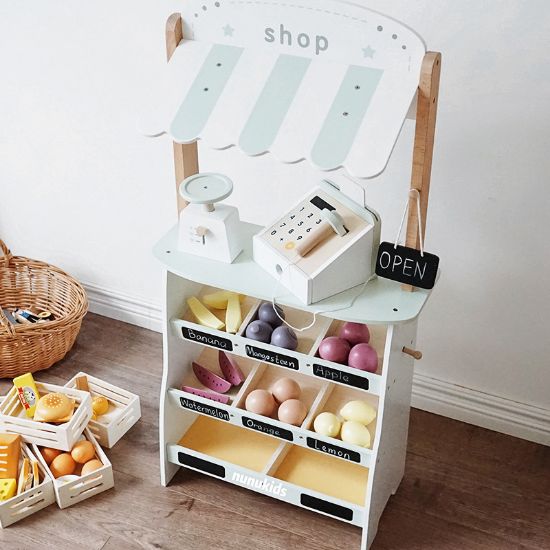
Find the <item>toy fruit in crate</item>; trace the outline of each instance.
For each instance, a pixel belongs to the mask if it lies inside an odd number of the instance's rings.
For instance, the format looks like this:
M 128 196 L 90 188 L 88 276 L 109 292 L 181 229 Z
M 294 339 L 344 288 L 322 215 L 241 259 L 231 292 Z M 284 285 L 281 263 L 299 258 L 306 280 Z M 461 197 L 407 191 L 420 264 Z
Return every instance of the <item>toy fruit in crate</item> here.
M 52 481 L 45 473 L 28 447 L 23 444 L 19 435 L 0 433 L 0 528 L 4 528 L 46 507 L 55 501 Z
M 63 509 L 109 489 L 114 486 L 112 466 L 108 458 L 100 447 L 89 429 L 85 429 L 83 433 L 70 450 L 55 456 L 48 465 L 51 457 L 55 455 L 55 449 L 34 446 L 33 448 L 41 463 L 48 474 L 54 481 L 54 490 L 58 506 Z
M 37 403 L 35 413 L 32 419 L 27 417 L 26 411 L 19 399 L 17 386 L 13 386 L 0 406 L 0 431 L 11 433 L 23 433 L 26 443 L 33 443 L 46 446 L 64 451 L 70 450 L 82 433 L 92 416 L 91 398 L 89 393 L 75 389 L 36 382 L 36 388 L 41 397 Z
M 141 417 L 140 401 L 139 396 L 105 381 L 82 372 L 80 372 L 69 381 L 65 387 L 74 388 L 87 393 L 91 398 L 92 416 L 88 426 L 97 441 L 102 447 L 111 448 L 120 440 Z

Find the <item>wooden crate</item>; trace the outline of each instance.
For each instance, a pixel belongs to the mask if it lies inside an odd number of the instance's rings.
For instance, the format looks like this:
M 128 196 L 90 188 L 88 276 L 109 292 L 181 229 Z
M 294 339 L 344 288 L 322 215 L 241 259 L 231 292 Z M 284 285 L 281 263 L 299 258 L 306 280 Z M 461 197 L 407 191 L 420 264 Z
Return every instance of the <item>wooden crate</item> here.
M 44 459 L 38 447 L 33 444 L 33 450 L 41 464 L 53 482 L 53 489 L 55 493 L 55 499 L 61 509 L 69 507 L 91 497 L 107 490 L 114 486 L 113 470 L 111 463 L 89 429 L 85 428 L 82 437 L 92 442 L 95 449 L 97 458 L 103 463 L 103 467 L 91 473 L 69 482 L 62 483 L 55 479 Z
M 109 400 L 110 406 L 109 411 L 95 420 L 90 420 L 88 427 L 100 445 L 110 449 L 120 440 L 141 417 L 140 401 L 139 396 L 81 371 L 64 386 L 72 389 L 76 387 L 76 378 L 86 376 L 92 397 L 103 396 Z
M 26 417 L 25 413 L 17 395 L 17 389 L 14 387 L 9 391 L 0 407 L 0 432 L 20 434 L 25 442 L 53 448 L 65 451 L 69 451 L 85 429 L 92 415 L 91 400 L 89 393 L 70 388 L 49 384 L 36 383 L 38 391 L 41 395 L 54 392 L 64 393 L 75 400 L 78 406 L 69 422 L 58 425 L 35 421 Z
M 42 477 L 42 481 L 39 485 L 28 490 L 19 495 L 0 503 L 0 528 L 5 528 L 33 514 L 55 502 L 55 494 L 52 480 L 39 460 L 39 469 Z M 30 459 L 36 459 L 28 445 L 22 444 L 22 455 Z

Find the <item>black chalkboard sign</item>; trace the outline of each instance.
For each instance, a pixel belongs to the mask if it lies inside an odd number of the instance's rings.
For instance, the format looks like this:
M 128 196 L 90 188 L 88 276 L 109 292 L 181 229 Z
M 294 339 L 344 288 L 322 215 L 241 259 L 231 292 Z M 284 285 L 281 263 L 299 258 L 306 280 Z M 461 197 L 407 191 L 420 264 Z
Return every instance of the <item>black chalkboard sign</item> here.
M 182 334 L 185 339 L 205 345 L 217 348 L 226 351 L 232 351 L 233 347 L 232 343 L 229 339 L 219 336 L 210 334 L 186 327 L 182 327 Z
M 228 412 L 224 410 L 214 406 L 204 404 L 185 397 L 180 397 L 180 403 L 181 407 L 186 409 L 216 418 L 222 420 L 229 422 L 230 418 Z
M 313 364 L 313 374 L 318 377 L 335 382 L 365 390 L 369 390 L 369 382 L 368 378 L 363 377 L 345 372 L 344 371 L 317 364 Z
M 289 441 L 293 441 L 293 435 L 291 431 L 287 430 L 271 424 L 263 422 L 244 416 L 242 418 L 242 423 L 245 427 L 276 437 Z
M 340 446 L 327 443 L 311 437 L 307 437 L 306 440 L 308 447 L 315 450 L 353 462 L 360 463 L 360 454 L 357 452 Z
M 376 265 L 376 273 L 378 276 L 414 286 L 420 288 L 429 289 L 433 288 L 436 279 L 439 262 L 439 257 L 430 253 L 424 252 L 423 257 L 419 250 L 399 245 L 396 248 L 393 243 L 383 242 L 379 246 Z
M 298 359 L 282 354 L 260 348 L 250 345 L 245 346 L 247 356 L 254 359 L 264 362 L 268 362 L 280 366 L 294 370 L 299 370 L 299 364 Z
M 178 455 L 178 460 L 181 465 L 191 467 L 221 478 L 225 478 L 225 468 L 221 465 L 210 462 L 203 459 L 192 456 L 185 453 L 179 452 Z
M 300 503 L 305 507 L 323 512 L 329 515 L 349 521 L 353 521 L 353 510 L 307 494 L 304 493 L 300 495 Z

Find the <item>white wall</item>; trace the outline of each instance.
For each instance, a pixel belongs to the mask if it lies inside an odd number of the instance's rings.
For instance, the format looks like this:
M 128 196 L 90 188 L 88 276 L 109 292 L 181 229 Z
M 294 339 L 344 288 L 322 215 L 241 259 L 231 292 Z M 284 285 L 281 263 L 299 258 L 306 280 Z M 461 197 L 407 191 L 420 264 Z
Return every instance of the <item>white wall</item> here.
M 547 329 L 550 315 L 548 220 L 550 193 L 548 189 L 550 129 L 550 6 L 545 0 L 439 1 L 373 0 L 367 5 L 404 21 L 423 35 L 430 49 L 442 51 L 444 63 L 426 247 L 441 256 L 443 276 L 421 320 L 419 344 L 426 356 L 417 366 L 415 403 L 422 407 L 550 444 L 550 340 Z M 138 1 L 0 0 L 0 234 L 15 252 L 55 262 L 88 284 L 95 309 L 148 325 L 155 324 L 161 299 L 160 269 L 149 252 L 156 239 L 176 221 L 171 146 L 164 140 L 146 140 L 135 132 L 135 120 L 142 101 L 141 82 L 155 77 L 164 61 L 164 20 L 181 5 L 177 0 Z M 222 153 L 202 152 L 201 168 L 225 171 L 238 182 L 233 200 L 240 205 L 242 217 L 260 223 L 267 200 L 272 211 L 282 210 L 314 182 L 316 176 L 305 164 L 289 167 L 264 159 L 246 159 L 236 151 Z M 369 200 L 385 217 L 384 236 L 393 239 L 409 175 L 412 127 L 407 128 L 382 181 L 372 184 Z

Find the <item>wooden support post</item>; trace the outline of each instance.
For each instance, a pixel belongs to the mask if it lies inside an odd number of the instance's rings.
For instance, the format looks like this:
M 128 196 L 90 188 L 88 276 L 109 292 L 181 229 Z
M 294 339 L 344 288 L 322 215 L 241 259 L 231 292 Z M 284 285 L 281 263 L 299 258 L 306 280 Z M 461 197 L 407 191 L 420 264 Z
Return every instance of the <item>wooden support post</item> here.
M 417 107 L 411 183 L 411 188 L 418 190 L 420 197 L 420 206 L 422 221 L 421 234 L 424 239 L 425 233 L 431 174 L 436 120 L 441 66 L 441 54 L 437 52 L 427 52 L 423 60 L 417 97 Z M 416 196 L 410 196 L 409 203 L 406 238 L 406 246 L 412 248 L 419 249 L 420 242 L 419 237 L 419 224 L 416 201 Z M 413 291 L 414 287 L 407 285 L 402 285 L 403 290 Z
M 189 144 L 181 144 L 174 142 L 173 147 L 176 187 L 176 191 L 178 210 L 178 214 L 188 204 L 179 194 L 179 184 L 186 178 L 199 172 L 197 141 Z M 181 15 L 178 13 L 174 13 L 168 18 L 165 31 L 167 59 L 169 61 L 183 37 L 183 29 Z

